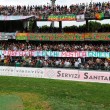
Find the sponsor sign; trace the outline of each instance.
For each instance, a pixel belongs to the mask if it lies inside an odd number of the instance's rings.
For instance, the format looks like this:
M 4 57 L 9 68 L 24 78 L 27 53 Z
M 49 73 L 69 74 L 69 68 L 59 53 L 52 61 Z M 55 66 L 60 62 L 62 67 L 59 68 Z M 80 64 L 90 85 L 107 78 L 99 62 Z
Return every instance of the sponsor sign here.
M 80 77 L 80 81 L 93 82 L 107 83 L 110 83 L 110 72 L 106 72 L 96 71 L 79 71 Z
M 1 66 L 0 69 L 0 75 L 3 76 L 15 76 L 15 75 L 14 72 L 15 74 L 14 70 L 15 72 L 15 67 L 3 66 Z
M 44 74 L 44 78 L 58 79 L 67 80 L 78 80 L 80 77 L 80 73 L 79 75 L 78 70 L 74 70 L 70 69 L 72 70 L 68 69 L 46 69 L 46 72 Z
M 65 80 L 79 81 L 88 82 L 93 82 L 106 83 L 110 83 L 110 72 L 106 72 L 102 71 L 104 72 L 98 71 L 85 71 L 79 70 L 65 69 L 46 69 L 45 73 L 44 74 L 44 78 L 54 79 Z
M 41 78 L 45 76 L 43 76 L 44 74 L 44 69 L 36 68 L 25 68 L 27 67 L 23 68 L 25 67 L 19 67 L 21 68 L 17 67 L 15 69 L 15 75 L 22 77 L 32 77 Z
M 89 82 L 107 83 L 110 83 L 110 72 L 100 71 L 89 71 L 83 70 L 85 71 L 81 70 L 67 69 L 54 69 L 50 68 L 52 69 L 48 68 L 33 68 L 19 67 L 15 67 L 1 66 L 0 69 L 0 76 L 10 76 L 25 77 L 41 78 L 53 79 L 64 80 L 78 81 Z
M 12 76 L 25 77 L 30 77 L 39 78 L 43 78 L 44 76 L 44 69 L 38 68 L 31 68 L 17 67 L 11 67 L 5 66 L 1 66 L 0 69 L 0 76 Z

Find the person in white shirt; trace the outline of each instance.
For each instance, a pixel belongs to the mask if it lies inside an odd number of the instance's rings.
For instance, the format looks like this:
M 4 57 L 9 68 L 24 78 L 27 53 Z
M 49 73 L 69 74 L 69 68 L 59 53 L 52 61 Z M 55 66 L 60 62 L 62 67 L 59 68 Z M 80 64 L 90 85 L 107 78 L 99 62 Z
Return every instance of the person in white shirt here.
M 66 60 L 64 63 L 64 67 L 71 67 L 71 63 L 70 62 Z
M 60 65 L 60 61 L 58 60 L 55 62 L 56 66 L 59 66 Z
M 80 64 L 78 60 L 76 60 L 74 64 L 75 69 L 79 69 L 79 64 Z
M 109 63 L 106 61 L 104 62 L 105 70 L 108 70 L 109 68 Z
M 82 63 L 81 58 L 78 58 L 79 64 L 81 64 Z
M 3 63 L 5 58 L 4 54 L 2 54 L 1 57 L 1 62 Z

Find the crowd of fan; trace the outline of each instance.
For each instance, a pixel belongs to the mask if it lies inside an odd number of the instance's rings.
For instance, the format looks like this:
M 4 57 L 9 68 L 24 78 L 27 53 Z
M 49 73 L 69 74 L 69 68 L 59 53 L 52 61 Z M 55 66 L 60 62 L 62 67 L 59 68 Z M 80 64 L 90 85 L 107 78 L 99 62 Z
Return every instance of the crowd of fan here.
M 46 56 L 44 57 L 37 57 L 27 56 L 19 57 L 5 56 L 3 53 L 0 57 L 0 65 L 10 66 L 25 67 L 49 67 L 66 68 L 83 69 L 100 70 L 106 70 L 110 71 L 110 61 L 109 59 L 101 58 L 55 58 Z M 51 51 L 86 51 L 95 51 L 110 52 L 110 43 L 108 42 L 105 43 L 99 42 L 98 41 L 96 45 L 96 42 L 61 42 L 33 42 L 25 42 L 13 41 L 15 42 L 9 41 L 5 41 L 0 43 L 0 50 L 11 50 L 15 51 L 19 50 L 23 51 L 26 50 L 30 50 L 44 51 L 42 50 Z
M 91 2 L 88 4 L 83 3 L 77 4 L 73 4 L 68 7 L 67 5 L 63 6 L 58 5 L 52 6 L 48 4 L 46 5 L 39 6 L 35 5 L 31 6 L 19 6 L 21 5 L 15 6 L 2 6 L 1 4 L 0 9 L 0 14 L 3 15 L 26 15 L 24 16 L 31 15 L 42 16 L 42 14 L 45 18 L 46 17 L 49 15 L 53 14 L 57 15 L 68 14 L 84 14 L 88 17 L 93 17 L 94 15 L 94 13 L 99 12 L 104 12 L 105 14 L 105 16 L 109 16 L 110 10 L 110 4 L 109 2 L 105 2 L 101 3 L 100 2 L 96 3 L 93 2 L 92 4 Z
M 110 71 L 110 61 L 107 59 L 91 58 L 58 58 L 42 57 L 32 57 L 28 56 L 20 57 L 16 57 L 4 56 L 3 53 L 0 57 L 0 65 L 2 66 L 6 65 L 4 66 L 9 66 L 24 67 L 33 67 L 40 68 L 45 67 L 60 68 L 64 68 L 79 69 L 97 70 L 105 70 Z
M 13 41 L 15 42 L 10 41 L 12 42 L 7 41 L 9 42 L 4 41 L 6 42 L 1 42 L 0 45 L 0 50 L 8 50 L 17 51 L 22 50 L 20 51 L 28 50 L 43 51 L 71 51 L 69 52 L 76 51 L 95 51 L 106 52 L 110 52 L 110 43 L 108 42 L 103 43 L 101 42 L 90 42 L 92 43 L 88 42 L 68 42 L 70 43 L 66 42 L 65 43 L 63 42 L 39 42 L 35 41 L 37 42 L 21 42 L 17 41 L 19 42 L 15 41 L 17 42 Z

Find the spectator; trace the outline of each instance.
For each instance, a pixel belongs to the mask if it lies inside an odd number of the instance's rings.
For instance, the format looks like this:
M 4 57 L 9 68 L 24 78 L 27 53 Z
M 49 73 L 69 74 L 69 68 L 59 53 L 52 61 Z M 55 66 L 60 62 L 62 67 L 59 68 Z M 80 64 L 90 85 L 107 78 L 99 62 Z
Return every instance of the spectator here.
M 79 5 L 77 4 L 73 4 L 68 7 L 67 5 L 64 6 L 56 5 L 53 7 L 49 5 L 45 6 L 47 5 L 37 6 L 38 5 L 30 6 L 19 6 L 21 5 L 15 6 L 1 6 L 0 9 L 0 14 L 3 15 L 8 15 L 6 16 L 15 15 L 13 16 L 18 15 L 22 15 L 27 16 L 31 15 L 40 16 L 38 17 L 43 16 L 45 18 L 49 17 L 48 16 L 48 15 L 52 15 L 52 14 L 56 15 L 71 14 L 85 14 L 86 17 L 94 17 L 95 13 L 104 12 L 105 16 L 110 16 L 110 4 L 109 2 L 105 3 L 107 2 L 99 3 L 101 2 L 97 3 L 92 3 L 90 2 L 89 4 L 81 3 Z
M 74 65 L 75 69 L 79 69 L 79 66 L 80 64 L 78 60 L 75 60 L 75 61 Z

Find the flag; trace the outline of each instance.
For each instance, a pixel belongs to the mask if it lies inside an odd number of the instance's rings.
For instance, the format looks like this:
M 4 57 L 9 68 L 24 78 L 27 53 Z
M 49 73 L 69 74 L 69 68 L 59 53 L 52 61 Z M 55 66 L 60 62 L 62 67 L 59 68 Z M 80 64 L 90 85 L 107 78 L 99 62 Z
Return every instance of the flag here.
M 40 20 L 44 20 L 45 18 L 43 15 L 41 17 L 40 15 L 38 19 Z
M 101 13 L 96 13 L 95 15 L 95 19 L 98 20 L 103 20 L 104 18 L 104 13 L 103 12 Z
M 85 21 L 85 17 L 84 14 L 80 14 L 82 15 L 77 15 L 76 17 L 76 21 L 79 22 Z

